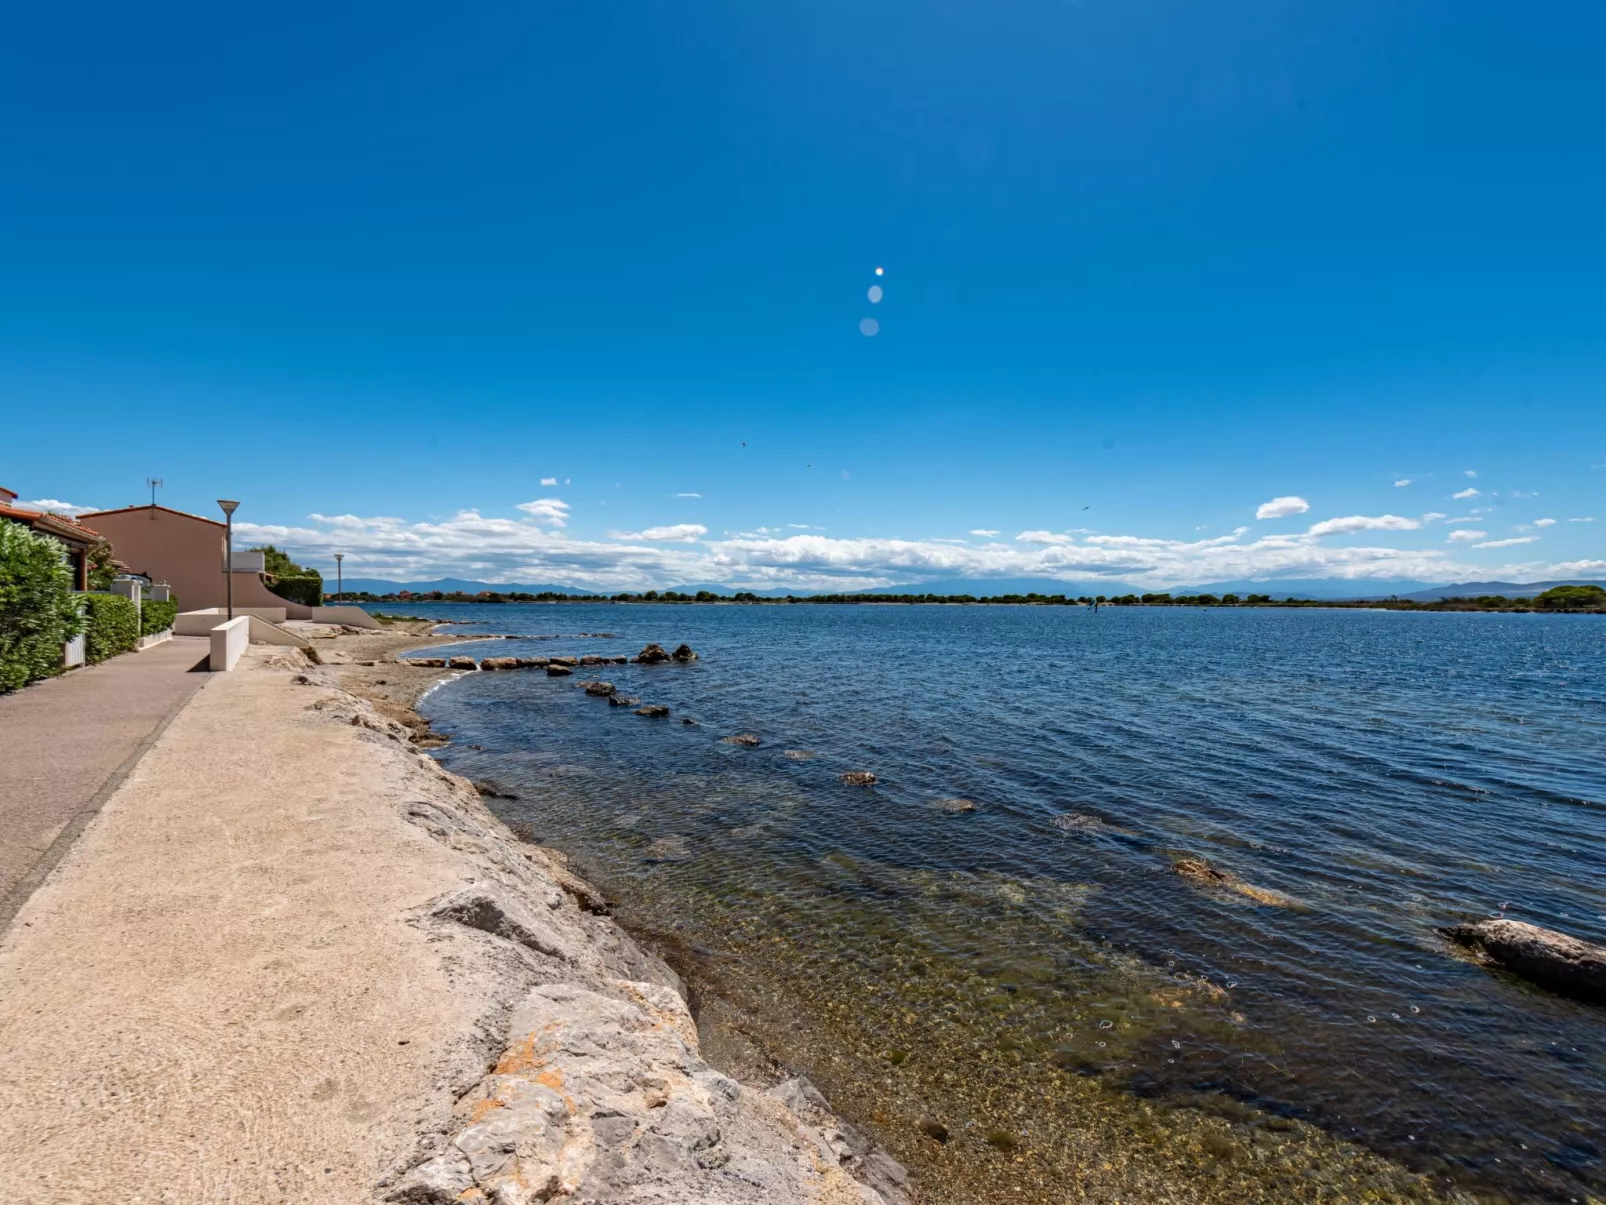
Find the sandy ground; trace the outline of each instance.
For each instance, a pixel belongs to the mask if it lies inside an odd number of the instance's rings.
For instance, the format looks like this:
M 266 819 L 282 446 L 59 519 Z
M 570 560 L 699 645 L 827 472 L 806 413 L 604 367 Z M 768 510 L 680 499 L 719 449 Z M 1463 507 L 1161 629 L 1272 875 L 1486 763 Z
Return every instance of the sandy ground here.
M 358 1200 L 415 1142 L 421 1106 L 439 1094 L 440 1053 L 472 1031 L 483 1001 L 453 990 L 439 959 L 426 954 L 427 933 L 389 920 L 461 884 L 462 864 L 399 816 L 388 801 L 408 789 L 405 764 L 336 725 L 307 723 L 281 675 L 238 672 L 213 677 L 200 705 L 181 712 L 48 881 L 21 910 L 0 948 L 0 1048 L 7 1052 L 0 1088 L 0 1155 L 11 1200 L 148 1202 Z
M 318 643 L 325 669 L 311 668 L 297 652 L 252 646 L 234 673 L 215 676 L 174 719 L 0 939 L 0 1167 L 8 1201 L 31 1205 L 119 1202 L 530 1202 L 558 1199 L 619 1202 L 885 1205 L 853 1176 L 875 1176 L 899 1202 L 902 1172 L 793 1081 L 764 1091 L 745 1089 L 705 1064 L 675 974 L 622 935 L 555 855 L 515 841 L 467 786 L 418 753 L 407 729 L 337 687 L 339 675 L 398 681 L 390 707 L 400 713 L 438 673 L 387 664 L 396 651 L 428 641 L 393 631 Z

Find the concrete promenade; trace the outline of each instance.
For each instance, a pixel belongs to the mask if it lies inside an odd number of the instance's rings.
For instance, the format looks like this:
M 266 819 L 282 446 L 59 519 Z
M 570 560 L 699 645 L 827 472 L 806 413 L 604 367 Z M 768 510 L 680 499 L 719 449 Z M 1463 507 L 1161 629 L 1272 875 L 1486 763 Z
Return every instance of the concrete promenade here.
M 178 637 L 143 652 L 130 653 L 0 697 L 0 930 L 59 859 L 90 817 L 137 761 L 162 726 L 207 679 L 204 669 L 210 645 L 206 639 Z

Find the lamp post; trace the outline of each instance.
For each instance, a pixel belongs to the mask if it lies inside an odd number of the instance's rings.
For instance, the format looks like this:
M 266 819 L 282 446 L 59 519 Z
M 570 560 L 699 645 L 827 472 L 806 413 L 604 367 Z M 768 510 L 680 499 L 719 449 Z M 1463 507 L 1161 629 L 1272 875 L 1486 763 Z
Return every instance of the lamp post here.
M 232 621 L 234 617 L 232 595 L 232 515 L 240 503 L 235 500 L 221 500 L 217 503 L 226 515 L 226 561 L 225 566 L 226 578 L 227 620 Z
M 342 564 L 344 556 L 344 552 L 335 552 L 334 557 L 337 563 L 337 604 L 343 603 L 343 587 Z

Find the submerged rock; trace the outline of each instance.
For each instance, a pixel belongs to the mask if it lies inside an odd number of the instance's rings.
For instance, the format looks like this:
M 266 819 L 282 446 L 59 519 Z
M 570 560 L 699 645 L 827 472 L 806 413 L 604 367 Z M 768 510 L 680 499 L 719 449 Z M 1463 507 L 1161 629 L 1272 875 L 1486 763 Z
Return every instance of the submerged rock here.
M 1606 1004 L 1606 947 L 1588 943 L 1559 932 L 1515 920 L 1491 919 L 1474 923 L 1454 925 L 1439 930 L 1443 936 L 1474 951 L 1484 961 L 1563 994 L 1587 1001 Z
M 679 862 L 691 860 L 693 855 L 685 836 L 671 835 L 655 839 L 649 845 L 646 852 L 646 860 L 653 862 Z
M 548 664 L 545 668 L 545 672 L 550 676 L 567 676 L 572 675 L 573 669 L 569 666 L 553 661 Z
M 721 738 L 721 742 L 744 747 L 755 747 L 761 745 L 761 738 L 755 734 L 749 733 L 744 733 Z
M 952 813 L 962 813 L 973 812 L 977 810 L 977 804 L 971 800 L 959 798 L 938 800 L 935 806 L 940 810 Z
M 640 703 L 640 698 L 614 693 L 608 696 L 610 705 L 622 707 L 633 707 Z
M 784 750 L 783 755 L 791 760 L 811 760 L 816 756 L 813 752 L 805 750 L 795 749 Z
M 519 797 L 494 780 L 486 779 L 471 780 L 471 784 L 480 795 L 486 797 L 511 800 L 515 800 Z
M 847 785 L 862 786 L 873 786 L 878 782 L 877 777 L 874 773 L 863 771 L 846 772 L 841 775 L 841 781 Z
M 687 643 L 681 643 L 670 655 L 672 660 L 681 663 L 688 663 L 698 659 L 698 655 Z
M 666 717 L 670 715 L 670 708 L 663 705 L 646 705 L 635 710 L 634 714 L 643 716 L 654 717 Z
M 1284 894 L 1247 883 L 1235 875 L 1212 866 L 1204 858 L 1188 857 L 1179 860 L 1172 865 L 1173 872 L 1196 885 L 1208 889 L 1233 892 L 1259 904 L 1280 907 L 1299 907 L 1298 902 Z
M 474 657 L 460 655 L 451 657 L 448 662 L 448 667 L 452 669 L 463 670 L 477 670 L 477 663 Z
M 590 696 L 604 697 L 613 695 L 616 689 L 612 683 L 604 681 L 592 681 L 584 684 L 585 693 Z
M 670 655 L 659 645 L 655 643 L 648 643 L 636 657 L 635 661 L 640 664 L 660 664 L 670 660 Z

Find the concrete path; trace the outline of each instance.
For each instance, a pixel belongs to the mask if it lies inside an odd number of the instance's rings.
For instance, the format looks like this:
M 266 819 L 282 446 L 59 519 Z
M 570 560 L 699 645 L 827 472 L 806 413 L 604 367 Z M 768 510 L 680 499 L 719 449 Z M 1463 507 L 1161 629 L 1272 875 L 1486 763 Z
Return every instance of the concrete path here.
M 143 652 L 130 653 L 0 697 L 0 931 L 70 845 L 86 822 L 137 761 L 163 726 L 208 678 L 203 671 L 210 644 L 205 638 L 178 637 Z

